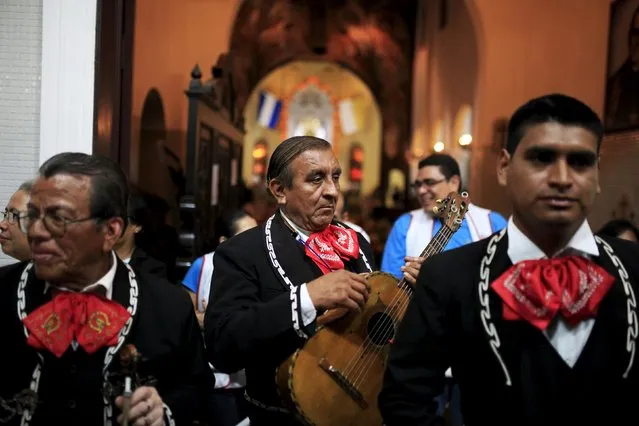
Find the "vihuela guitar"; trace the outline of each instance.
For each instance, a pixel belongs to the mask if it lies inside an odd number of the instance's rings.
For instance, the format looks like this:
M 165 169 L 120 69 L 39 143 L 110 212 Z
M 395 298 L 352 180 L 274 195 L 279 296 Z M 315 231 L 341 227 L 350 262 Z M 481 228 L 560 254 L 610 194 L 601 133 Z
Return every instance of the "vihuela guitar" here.
M 381 272 L 374 272 L 368 275 L 369 299 L 360 312 L 335 315 L 338 319 L 327 321 L 323 317 L 330 317 L 332 311 L 317 319 L 318 324 L 322 324 L 311 338 L 279 367 L 276 374 L 277 385 L 283 402 L 304 424 L 315 426 L 382 426 L 382 419 L 377 406 L 377 398 L 381 388 L 389 350 L 396 329 L 404 315 L 412 294 L 412 286 L 404 279 L 398 281 L 393 275 Z M 451 192 L 445 200 L 440 200 L 434 211 L 443 223 L 441 228 L 426 247 L 420 256 L 427 257 L 440 253 L 460 226 L 469 204 L 468 193 Z

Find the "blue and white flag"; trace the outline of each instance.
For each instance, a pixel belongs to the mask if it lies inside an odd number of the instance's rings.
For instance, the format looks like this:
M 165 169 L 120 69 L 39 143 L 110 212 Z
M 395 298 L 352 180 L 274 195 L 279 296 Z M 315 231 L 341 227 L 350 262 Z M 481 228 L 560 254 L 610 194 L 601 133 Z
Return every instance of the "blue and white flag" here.
M 257 121 L 261 126 L 272 129 L 276 128 L 281 113 L 282 101 L 278 100 L 272 93 L 266 91 L 262 91 L 259 96 L 259 102 L 257 116 Z

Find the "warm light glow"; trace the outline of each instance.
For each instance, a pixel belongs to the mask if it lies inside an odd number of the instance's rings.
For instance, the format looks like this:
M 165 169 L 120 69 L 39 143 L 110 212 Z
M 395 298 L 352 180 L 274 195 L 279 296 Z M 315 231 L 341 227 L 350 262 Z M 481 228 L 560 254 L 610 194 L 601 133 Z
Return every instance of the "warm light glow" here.
M 253 174 L 256 175 L 261 175 L 264 173 L 265 169 L 265 168 L 264 164 L 260 163 L 255 163 L 253 166 Z
M 352 150 L 352 160 L 360 163 L 363 162 L 364 158 L 364 154 L 362 149 L 361 148 L 357 148 Z
M 441 152 L 445 149 L 445 145 L 443 141 L 437 141 L 433 146 L 433 150 L 436 152 Z
M 472 142 L 472 135 L 468 134 L 463 134 L 459 139 L 459 144 L 462 146 L 467 146 L 471 144 Z
M 351 181 L 356 182 L 360 182 L 362 178 L 362 171 L 361 169 L 353 168 L 350 173 L 351 173 Z
M 252 155 L 254 159 L 261 159 L 265 157 L 266 155 L 266 147 L 261 144 L 257 144 L 253 150 Z

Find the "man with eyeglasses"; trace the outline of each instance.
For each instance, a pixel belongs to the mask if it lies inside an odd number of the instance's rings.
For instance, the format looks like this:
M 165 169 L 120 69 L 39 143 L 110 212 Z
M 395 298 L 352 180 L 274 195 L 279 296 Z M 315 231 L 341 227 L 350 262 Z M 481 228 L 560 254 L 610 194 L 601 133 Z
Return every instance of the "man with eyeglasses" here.
M 62 153 L 51 158 L 42 165 L 34 182 L 26 214 L 20 221 L 21 229 L 27 233 L 33 261 L 0 268 L 0 325 L 6 350 L 0 369 L 0 404 L 3 420 L 8 417 L 8 425 L 80 424 L 84 425 L 121 424 L 163 426 L 177 423 L 188 425 L 198 414 L 200 395 L 212 386 L 213 378 L 205 358 L 203 341 L 190 299 L 184 292 L 160 277 L 137 272 L 117 257 L 113 250 L 127 223 L 128 182 L 121 168 L 109 158 L 79 153 Z M 141 358 L 136 368 L 124 362 L 122 356 L 139 351 Z
M 4 254 L 20 261 L 30 260 L 31 254 L 26 234 L 20 230 L 20 220 L 26 213 L 26 207 L 32 186 L 32 182 L 24 182 L 12 196 L 6 206 L 0 217 L 0 245 Z
M 418 257 L 442 225 L 441 221 L 434 219 L 433 210 L 438 199 L 444 199 L 451 191 L 460 191 L 462 186 L 460 171 L 457 161 L 451 155 L 436 153 L 419 161 L 416 179 L 412 184 L 420 202 L 421 208 L 407 213 L 399 217 L 393 226 L 386 242 L 382 259 L 381 270 L 394 275 L 399 278 L 405 277 L 408 282 L 415 284 L 423 259 Z M 505 227 L 508 223 L 500 214 L 477 206 L 471 203 L 460 228 L 452 237 L 444 250 L 450 250 L 485 238 Z M 457 394 L 459 390 L 455 387 L 452 391 L 451 414 L 453 426 L 462 426 L 461 417 Z M 448 400 L 447 393 L 440 398 L 438 414 L 443 416 L 444 408 Z
M 460 191 L 462 186 L 460 171 L 457 161 L 450 155 L 437 153 L 422 159 L 418 165 L 418 171 L 415 181 L 411 184 L 420 202 L 421 208 L 404 214 L 397 219 L 392 228 L 385 245 L 381 266 L 381 270 L 394 275 L 399 278 L 405 277 L 410 283 L 415 283 L 423 259 L 418 257 L 443 224 L 438 220 L 434 220 L 433 209 L 439 199 L 444 199 L 451 191 Z M 452 237 L 445 250 L 455 248 L 487 237 L 505 227 L 507 222 L 500 214 L 477 206 L 471 203 L 460 228 Z

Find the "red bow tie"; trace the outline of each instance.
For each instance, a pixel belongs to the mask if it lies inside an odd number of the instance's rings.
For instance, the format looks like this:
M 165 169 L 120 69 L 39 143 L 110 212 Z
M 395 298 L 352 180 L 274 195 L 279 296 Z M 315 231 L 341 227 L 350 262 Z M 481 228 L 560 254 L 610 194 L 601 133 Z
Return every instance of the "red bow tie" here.
M 571 256 L 558 258 L 518 262 L 491 284 L 492 289 L 503 299 L 503 317 L 508 320 L 524 319 L 541 330 L 545 330 L 558 312 L 572 326 L 587 318 L 595 315 L 599 304 L 613 284 L 614 278 L 603 269 L 591 261 L 579 256 Z
M 305 252 L 324 273 L 345 268 L 343 260 L 356 259 L 359 254 L 359 242 L 355 231 L 334 225 L 329 225 L 326 229 L 321 232 L 311 234 L 305 244 Z
M 93 353 L 104 346 L 112 346 L 116 344 L 119 331 L 130 317 L 130 313 L 121 305 L 92 293 L 77 293 L 64 291 L 54 296 L 53 300 L 40 307 L 27 316 L 23 321 L 29 332 L 27 343 L 37 349 L 47 349 L 59 358 L 63 355 L 74 340 L 89 354 Z

